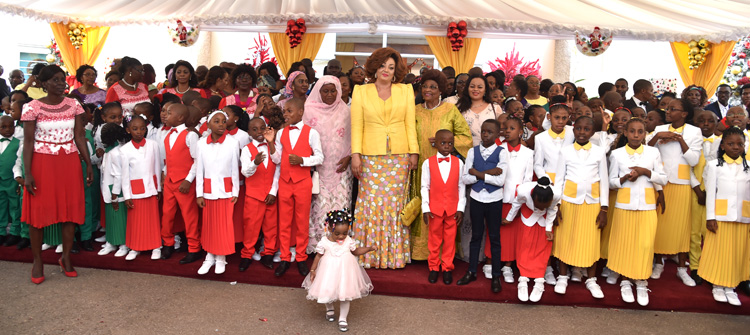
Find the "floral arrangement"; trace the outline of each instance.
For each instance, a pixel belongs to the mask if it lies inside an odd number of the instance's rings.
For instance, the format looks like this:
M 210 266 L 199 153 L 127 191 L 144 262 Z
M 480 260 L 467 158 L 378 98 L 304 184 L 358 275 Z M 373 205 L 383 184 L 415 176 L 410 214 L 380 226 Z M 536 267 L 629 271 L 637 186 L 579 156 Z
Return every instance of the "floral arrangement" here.
M 750 83 L 750 73 L 747 61 L 747 55 L 750 54 L 750 35 L 742 38 L 736 43 L 727 65 L 724 75 L 719 84 L 727 84 L 734 90 L 734 94 L 730 96 L 730 105 L 735 105 L 740 104 L 740 93 L 735 90 L 743 85 Z
M 541 66 L 539 63 L 539 59 L 524 62 L 524 58 L 519 56 L 519 54 L 515 49 L 515 43 L 511 52 L 506 54 L 504 59 L 496 58 L 496 61 L 488 61 L 491 71 L 499 70 L 503 70 L 506 76 L 505 85 L 508 85 L 516 74 L 521 74 L 525 77 L 532 75 L 539 76 Z
M 47 46 L 49 53 L 45 59 L 49 64 L 54 64 L 63 67 L 65 66 L 63 61 L 61 57 L 61 52 L 54 38 L 52 38 Z

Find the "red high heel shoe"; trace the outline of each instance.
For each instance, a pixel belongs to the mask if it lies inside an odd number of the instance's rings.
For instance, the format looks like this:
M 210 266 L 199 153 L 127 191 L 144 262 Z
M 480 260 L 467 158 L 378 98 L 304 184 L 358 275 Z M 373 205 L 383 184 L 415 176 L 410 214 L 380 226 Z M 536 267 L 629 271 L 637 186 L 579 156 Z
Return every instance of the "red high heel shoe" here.
M 38 285 L 45 281 L 45 277 L 44 275 L 40 277 L 33 277 L 33 269 L 32 271 L 31 280 L 34 284 Z
M 77 271 L 74 270 L 69 272 L 65 270 L 62 260 L 62 258 L 59 259 L 59 264 L 62 272 L 63 272 L 66 277 L 77 277 Z

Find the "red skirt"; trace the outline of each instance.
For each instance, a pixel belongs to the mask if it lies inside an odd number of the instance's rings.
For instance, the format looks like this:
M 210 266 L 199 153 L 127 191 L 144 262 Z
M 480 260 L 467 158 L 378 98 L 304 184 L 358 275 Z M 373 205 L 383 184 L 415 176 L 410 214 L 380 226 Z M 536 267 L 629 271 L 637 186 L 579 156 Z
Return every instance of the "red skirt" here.
M 77 153 L 66 154 L 62 149 L 58 155 L 33 153 L 31 172 L 34 178 L 36 187 L 34 196 L 27 192 L 23 195 L 22 216 L 21 221 L 28 223 L 32 227 L 40 229 L 53 224 L 63 222 L 73 222 L 80 225 L 85 223 L 85 208 L 84 183 L 80 159 Z
M 160 220 L 157 196 L 152 196 L 144 199 L 133 199 L 134 209 L 128 209 L 127 219 L 126 240 L 126 246 L 135 251 L 143 251 L 156 249 L 161 246 Z
M 235 253 L 235 243 L 233 217 L 233 213 L 234 205 L 230 199 L 223 199 L 213 200 L 205 199 L 205 206 L 202 213 L 203 223 L 201 238 L 201 243 L 204 249 L 209 253 L 216 255 L 229 255 Z
M 517 258 L 517 264 L 521 276 L 532 278 L 543 278 L 546 270 L 547 265 L 552 249 L 552 241 L 547 241 L 545 228 L 536 224 L 530 228 L 524 224 L 522 222 L 519 231 L 520 238 L 518 247 Z
M 239 196 L 234 206 L 233 220 L 234 228 L 234 235 L 235 243 L 242 243 L 244 234 L 244 219 L 243 215 L 244 211 L 245 195 L 245 185 L 241 184 L 239 190 Z
M 521 221 L 521 216 L 517 215 L 515 219 L 508 225 L 501 225 L 500 229 L 501 249 L 501 261 L 506 262 L 515 261 L 517 257 L 517 244 L 520 239 L 520 229 L 523 224 Z M 503 203 L 502 218 L 506 217 L 512 206 L 509 204 Z

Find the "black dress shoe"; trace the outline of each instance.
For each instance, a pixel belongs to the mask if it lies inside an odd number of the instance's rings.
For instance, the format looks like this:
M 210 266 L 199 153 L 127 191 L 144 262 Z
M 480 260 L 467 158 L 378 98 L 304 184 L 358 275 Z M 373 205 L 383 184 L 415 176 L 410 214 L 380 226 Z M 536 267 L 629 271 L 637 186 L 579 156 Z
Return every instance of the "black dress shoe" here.
M 309 270 L 306 262 L 304 261 L 300 262 L 297 262 L 297 265 L 299 273 L 304 277 L 308 275 L 310 271 Z
M 738 285 L 738 289 L 748 296 L 750 296 L 750 281 L 743 281 Z
M 189 252 L 184 258 L 179 261 L 180 264 L 188 264 L 197 261 L 202 258 L 202 252 L 198 251 L 199 252 Z
M 80 253 L 80 249 L 78 243 L 73 243 L 70 252 L 73 254 L 78 254 Z
M 12 246 L 18 244 L 21 240 L 22 239 L 18 236 L 14 235 L 9 235 L 5 241 L 4 246 Z
M 88 240 L 82 241 L 80 244 L 80 248 L 84 250 L 89 252 L 94 251 L 93 242 L 92 238 Z
M 450 271 L 444 271 L 443 274 L 443 280 L 444 284 L 449 285 L 452 283 L 452 272 Z
M 246 258 L 242 258 L 242 259 L 239 265 L 239 271 L 242 272 L 246 271 L 251 264 L 252 263 L 252 259 Z
M 170 258 L 174 252 L 175 251 L 174 246 L 163 246 L 162 248 L 161 255 L 161 259 L 166 260 Z
M 457 285 L 466 285 L 476 280 L 477 278 L 476 273 L 473 273 L 469 271 L 467 271 L 467 272 L 462 278 L 457 281 Z
M 290 262 L 286 261 L 281 261 L 279 265 L 275 271 L 275 276 L 279 277 L 283 275 L 289 268 L 290 266 Z
M 260 263 L 264 266 L 270 269 L 273 269 L 273 255 L 267 255 L 265 256 L 261 256 Z
M 698 275 L 697 270 L 691 270 L 691 275 L 690 273 L 691 278 L 695 281 L 696 285 L 702 285 L 703 281 L 703 279 Z
M 3 245 L 6 239 L 6 236 L 5 235 L 1 235 L 0 238 L 0 245 Z
M 18 250 L 22 250 L 22 249 L 30 247 L 30 240 L 27 238 L 23 238 L 19 241 L 21 242 L 18 242 L 17 247 Z
M 439 272 L 437 271 L 430 271 L 429 273 L 428 280 L 429 282 L 434 284 L 435 282 L 436 284 L 437 280 Z
M 497 276 L 492 278 L 491 287 L 492 292 L 495 293 L 499 293 L 502 289 L 501 278 L 500 276 Z

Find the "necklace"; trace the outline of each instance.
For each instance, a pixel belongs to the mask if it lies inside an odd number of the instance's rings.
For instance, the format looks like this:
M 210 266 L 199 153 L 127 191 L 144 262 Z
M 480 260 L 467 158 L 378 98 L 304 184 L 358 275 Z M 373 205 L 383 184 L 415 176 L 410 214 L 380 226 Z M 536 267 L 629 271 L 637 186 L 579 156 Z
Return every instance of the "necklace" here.
M 188 88 L 184 91 L 180 92 L 179 90 L 179 86 L 178 84 L 175 88 L 175 90 L 178 94 L 182 95 L 189 91 L 190 89 L 189 85 Z
M 136 90 L 137 88 L 137 84 L 131 84 L 129 83 L 123 78 L 121 81 L 127 86 L 131 88 L 132 90 Z
M 431 108 L 427 107 L 427 102 L 425 102 L 423 103 L 423 107 L 427 110 L 433 110 L 439 107 L 442 103 L 442 101 L 439 101 L 437 105 Z

